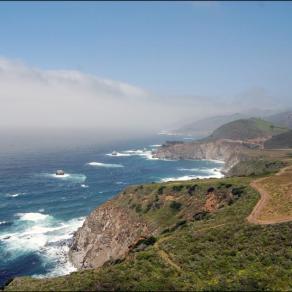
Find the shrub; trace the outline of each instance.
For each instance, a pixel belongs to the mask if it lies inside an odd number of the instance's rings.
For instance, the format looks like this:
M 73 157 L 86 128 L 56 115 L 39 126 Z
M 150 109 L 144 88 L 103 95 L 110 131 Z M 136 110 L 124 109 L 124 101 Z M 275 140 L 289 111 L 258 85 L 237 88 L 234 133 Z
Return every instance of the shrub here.
M 218 186 L 219 189 L 224 188 L 228 188 L 232 187 L 232 184 L 228 183 L 220 182 Z
M 200 212 L 199 212 L 193 215 L 193 219 L 197 221 L 200 220 L 206 219 L 208 216 L 208 212 L 204 211 Z
M 193 195 L 193 194 L 195 191 L 197 187 L 197 185 L 191 185 L 193 186 L 189 186 L 188 189 L 188 193 L 189 195 Z
M 160 186 L 157 191 L 158 194 L 161 195 L 163 194 L 163 190 L 165 189 L 165 186 Z
M 243 193 L 245 189 L 245 187 L 243 186 L 239 186 L 241 187 L 236 187 L 231 190 L 233 191 L 231 191 L 234 196 L 240 197 Z
M 135 210 L 138 214 L 139 213 L 142 211 L 141 205 L 139 204 L 137 205 L 136 206 Z
M 148 246 L 152 245 L 156 242 L 156 238 L 153 236 L 151 236 L 147 238 L 143 238 L 138 241 L 133 247 L 133 249 L 135 249 L 139 246 L 143 245 L 144 246 Z
M 171 208 L 177 211 L 181 209 L 182 204 L 180 202 L 172 201 L 170 205 L 170 209 Z
M 174 185 L 172 188 L 172 190 L 176 192 L 180 192 L 184 187 L 184 185 Z

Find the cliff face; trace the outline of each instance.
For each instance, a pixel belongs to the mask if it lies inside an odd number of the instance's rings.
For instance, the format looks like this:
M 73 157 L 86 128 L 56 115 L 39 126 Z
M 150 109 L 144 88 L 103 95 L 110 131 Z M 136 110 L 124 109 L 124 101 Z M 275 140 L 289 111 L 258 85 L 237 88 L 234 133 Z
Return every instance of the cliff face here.
M 115 200 L 113 200 L 108 202 L 96 209 L 88 216 L 83 225 L 75 234 L 73 244 L 70 251 L 69 256 L 73 264 L 78 268 L 90 268 L 102 266 L 105 262 L 121 258 L 127 254 L 130 245 L 136 242 L 139 238 L 147 236 L 150 232 L 145 222 L 140 218 L 128 210 L 124 208 L 115 205 Z
M 78 229 L 74 236 L 73 243 L 70 250 L 69 255 L 71 262 L 79 269 L 95 268 L 100 267 L 106 262 L 124 258 L 132 248 L 140 247 L 140 242 L 152 236 L 156 236 L 167 229 L 173 229 L 188 221 L 197 220 L 204 217 L 207 213 L 211 213 L 226 205 L 230 205 L 236 198 L 233 197 L 231 184 L 225 188 L 224 184 L 216 189 L 212 181 L 204 182 L 200 179 L 187 182 L 177 182 L 161 183 L 128 187 L 118 196 L 95 209 L 87 218 L 82 227 Z
M 172 159 L 176 160 L 181 159 L 201 159 L 220 160 L 225 161 L 224 172 L 226 172 L 239 162 L 244 156 L 240 153 L 244 146 L 243 146 L 242 142 L 237 141 L 221 140 L 216 140 L 218 141 L 206 142 L 178 143 L 174 144 L 167 144 L 157 149 L 153 156 L 162 159 Z

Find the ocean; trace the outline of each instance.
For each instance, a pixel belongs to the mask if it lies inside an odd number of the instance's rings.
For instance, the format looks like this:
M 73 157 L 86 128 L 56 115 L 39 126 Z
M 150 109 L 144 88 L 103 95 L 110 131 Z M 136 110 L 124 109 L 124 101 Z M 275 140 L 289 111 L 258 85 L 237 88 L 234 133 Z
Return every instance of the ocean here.
M 53 152 L 0 154 L 0 286 L 13 277 L 21 275 L 30 275 L 36 277 L 47 277 L 67 274 L 75 270 L 69 261 L 67 255 L 73 234 L 82 224 L 86 216 L 94 209 L 117 194 L 128 185 L 173 180 L 197 178 L 218 177 L 222 176 L 219 170 L 224 165 L 220 162 L 214 161 L 173 161 L 153 159 L 151 155 L 151 150 L 156 149 L 163 141 L 174 139 L 169 136 L 159 135 L 141 140 L 112 144 L 101 147 L 85 147 L 73 150 Z M 66 173 L 63 178 L 55 175 L 56 169 L 63 169 Z M 112 155 L 112 151 L 117 151 L 117 155 Z M 182 137 L 173 137 L 177 140 Z

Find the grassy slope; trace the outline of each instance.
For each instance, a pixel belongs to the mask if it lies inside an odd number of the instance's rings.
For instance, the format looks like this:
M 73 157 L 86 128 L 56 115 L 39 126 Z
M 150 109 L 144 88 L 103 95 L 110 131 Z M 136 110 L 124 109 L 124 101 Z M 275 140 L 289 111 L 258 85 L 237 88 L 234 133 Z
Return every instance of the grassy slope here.
M 256 159 L 252 159 L 250 160 L 242 161 L 237 164 L 229 171 L 228 175 L 231 176 L 245 176 L 258 175 L 267 174 L 275 172 L 279 170 L 286 165 L 283 161 L 279 160 L 260 159 L 254 160 Z
M 192 200 L 199 199 L 207 188 L 213 187 L 218 191 L 236 186 L 239 199 L 232 204 L 223 206 L 214 213 L 197 220 L 188 220 L 186 224 L 176 228 L 171 228 L 160 235 L 154 245 L 149 245 L 145 250 L 133 252 L 122 262 L 107 266 L 98 269 L 78 272 L 62 277 L 38 280 L 27 277 L 17 278 L 5 289 L 10 290 L 52 290 L 72 290 L 76 291 L 87 290 L 163 290 L 252 290 L 259 289 L 292 290 L 292 235 L 291 231 L 292 223 L 263 226 L 247 224 L 246 218 L 260 196 L 249 186 L 251 178 L 231 178 L 218 180 L 212 179 L 194 182 L 203 192 L 199 191 L 191 196 L 187 197 L 185 185 L 195 184 L 193 182 L 158 184 L 148 185 L 148 190 L 143 187 L 144 195 L 150 191 L 155 200 L 158 191 L 163 185 L 172 190 L 174 185 L 185 187 L 177 191 L 177 197 L 185 205 L 188 197 Z M 179 221 L 184 208 L 165 217 L 160 209 L 161 214 L 156 213 L 155 209 L 149 209 L 146 213 L 142 211 L 149 203 L 144 203 L 136 210 L 156 224 L 164 222 L 165 226 Z M 130 204 L 136 208 L 138 201 L 135 195 Z M 164 219 L 170 220 L 166 225 Z M 168 207 L 162 208 L 166 211 Z
M 269 194 L 270 199 L 264 207 L 259 218 L 261 220 L 274 220 L 279 219 L 292 218 L 292 167 L 288 167 L 277 175 L 270 177 L 264 179 L 259 182 L 260 186 Z
M 269 122 L 260 119 L 252 118 L 250 119 L 242 119 L 230 122 L 220 127 L 213 132 L 209 137 L 209 139 L 228 139 L 243 140 L 269 136 L 272 135 L 276 135 L 286 131 L 288 129 L 275 126 Z
M 269 140 L 265 142 L 265 148 L 271 149 L 275 149 L 279 148 L 282 149 L 288 148 L 292 148 L 292 130 L 289 131 L 278 135 L 277 135 L 273 137 Z

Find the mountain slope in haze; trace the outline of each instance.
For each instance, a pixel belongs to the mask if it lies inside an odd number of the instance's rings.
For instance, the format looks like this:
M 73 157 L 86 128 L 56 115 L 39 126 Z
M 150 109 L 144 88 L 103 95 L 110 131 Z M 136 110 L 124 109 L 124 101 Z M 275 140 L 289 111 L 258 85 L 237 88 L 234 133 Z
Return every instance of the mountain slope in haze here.
M 273 124 L 264 120 L 256 118 L 251 118 L 249 119 L 242 119 L 230 122 L 216 129 L 207 139 L 210 140 L 228 139 L 235 140 L 246 140 L 260 138 L 267 138 L 287 131 L 287 129 L 273 125 Z
M 265 117 L 274 115 L 276 111 L 254 108 L 248 110 L 243 112 L 223 115 L 212 116 L 201 119 L 191 122 L 167 132 L 177 135 L 203 136 L 209 135 L 217 128 L 227 123 L 240 119 L 246 119 L 254 117 L 261 118 L 265 119 Z
M 275 136 L 274 136 L 270 139 L 264 143 L 264 147 L 268 149 L 283 149 L 292 148 L 292 130 L 289 131 Z
M 213 130 L 222 125 L 232 121 L 240 119 L 247 118 L 247 115 L 245 115 L 240 113 L 236 113 L 231 115 L 226 115 L 214 116 L 198 120 L 194 122 L 185 125 L 175 130 L 171 131 L 172 133 L 182 135 L 207 135 L 211 134 Z
M 272 115 L 269 116 L 264 119 L 266 120 L 273 123 L 275 125 L 280 127 L 284 127 L 292 129 L 292 110 L 288 111 L 287 111 L 279 113 Z

